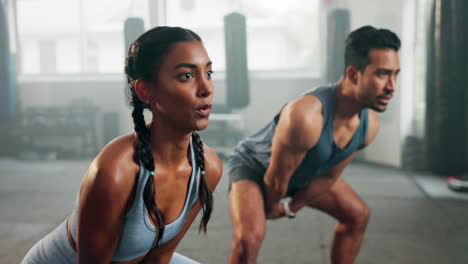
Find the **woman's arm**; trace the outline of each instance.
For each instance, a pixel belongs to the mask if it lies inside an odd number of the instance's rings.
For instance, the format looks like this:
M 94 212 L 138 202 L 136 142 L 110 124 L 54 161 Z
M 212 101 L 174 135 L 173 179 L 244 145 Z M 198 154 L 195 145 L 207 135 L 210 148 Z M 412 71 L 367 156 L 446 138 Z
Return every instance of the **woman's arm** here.
M 78 224 L 77 247 L 78 263 L 110 263 L 113 255 L 118 243 L 122 230 L 123 217 L 126 211 L 132 192 L 138 170 L 138 166 L 124 153 L 123 154 L 120 142 L 115 142 L 105 148 L 92 163 L 84 178 L 80 193 L 80 199 L 78 211 Z

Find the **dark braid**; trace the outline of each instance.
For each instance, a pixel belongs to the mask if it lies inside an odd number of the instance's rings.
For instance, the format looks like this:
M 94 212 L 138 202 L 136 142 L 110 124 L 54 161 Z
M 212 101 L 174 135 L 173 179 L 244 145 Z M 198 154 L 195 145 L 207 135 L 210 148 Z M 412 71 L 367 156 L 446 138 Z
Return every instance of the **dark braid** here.
M 146 125 L 143 113 L 144 109 L 144 105 L 135 94 L 132 99 L 134 108 L 132 114 L 135 132 L 137 133 L 135 160 L 141 161 L 146 169 L 150 171 L 150 177 L 146 180 L 143 196 L 145 204 L 154 223 L 159 227 L 159 231 L 157 235 L 156 242 L 157 244 L 163 236 L 165 225 L 164 216 L 155 203 L 155 194 L 154 179 L 153 177 L 155 168 L 150 146 L 150 132 Z
M 127 94 L 130 98 L 130 103 L 133 107 L 132 115 L 137 138 L 135 146 L 135 162 L 140 165 L 140 161 L 146 169 L 150 171 L 150 176 L 145 184 L 143 195 L 145 204 L 152 219 L 159 229 L 155 245 L 158 245 L 164 233 L 165 221 L 164 216 L 157 206 L 155 196 L 154 173 L 155 167 L 150 145 L 150 132 L 146 125 L 143 113 L 145 108 L 149 109 L 150 106 L 140 100 L 135 91 L 135 80 L 152 81 L 154 78 L 153 73 L 159 66 L 164 57 L 170 50 L 175 43 L 194 40 L 201 41 L 200 37 L 195 33 L 187 29 L 176 27 L 156 27 L 146 32 L 137 39 L 129 48 L 128 54 L 125 64 L 125 71 L 128 81 Z M 201 183 L 199 188 L 200 200 L 203 204 L 203 216 L 200 228 L 206 232 L 206 227 L 212 210 L 213 200 L 211 193 L 207 187 L 203 173 L 201 176 Z M 204 162 L 203 145 L 198 134 L 194 133 L 197 162 L 203 172 L 205 169 Z
M 203 144 L 200 137 L 198 133 L 194 132 L 193 131 L 193 135 L 195 140 L 196 159 L 201 172 L 200 174 L 199 197 L 201 204 L 202 202 L 203 215 L 200 224 L 199 230 L 201 233 L 202 229 L 205 234 L 206 232 L 206 228 L 211 215 L 212 210 L 213 206 L 213 197 L 211 192 L 207 186 L 206 181 L 205 164 Z

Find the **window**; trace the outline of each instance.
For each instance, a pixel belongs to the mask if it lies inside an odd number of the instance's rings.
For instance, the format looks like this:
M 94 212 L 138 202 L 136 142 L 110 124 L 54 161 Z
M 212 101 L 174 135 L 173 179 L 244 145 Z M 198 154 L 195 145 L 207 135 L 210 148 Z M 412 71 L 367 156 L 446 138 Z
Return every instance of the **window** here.
M 320 66 L 319 0 L 258 0 L 254 1 L 246 0 L 159 0 L 165 1 L 167 24 L 173 26 L 180 26 L 190 28 L 200 35 L 203 40 L 216 69 L 221 70 L 225 69 L 224 38 L 223 28 L 225 15 L 232 12 L 239 12 L 246 16 L 247 32 L 247 48 L 249 70 L 260 71 L 296 71 L 319 72 Z
M 105 73 L 123 73 L 124 53 L 124 21 L 129 17 L 139 17 L 144 19 L 147 27 L 148 15 L 147 0 L 102 0 L 98 1 L 86 0 L 17 0 L 17 19 L 21 61 L 21 74 L 82 74 Z
M 56 42 L 51 40 L 43 40 L 39 42 L 39 50 L 40 72 L 43 73 L 52 73 L 56 72 Z
M 320 65 L 320 41 L 319 28 L 320 0 L 258 0 L 254 1 L 246 0 L 102 0 L 98 1 L 86 0 L 17 0 L 17 19 L 20 53 L 20 74 L 26 75 L 46 73 L 51 74 L 100 74 L 105 73 L 122 74 L 125 54 L 123 24 L 128 17 L 140 17 L 145 21 L 145 27 L 149 29 L 149 15 L 151 6 L 159 10 L 151 19 L 168 25 L 186 27 L 192 29 L 202 37 L 217 70 L 223 71 L 225 67 L 224 16 L 235 11 L 246 15 L 247 27 L 247 49 L 249 70 L 258 71 L 286 71 L 319 73 Z

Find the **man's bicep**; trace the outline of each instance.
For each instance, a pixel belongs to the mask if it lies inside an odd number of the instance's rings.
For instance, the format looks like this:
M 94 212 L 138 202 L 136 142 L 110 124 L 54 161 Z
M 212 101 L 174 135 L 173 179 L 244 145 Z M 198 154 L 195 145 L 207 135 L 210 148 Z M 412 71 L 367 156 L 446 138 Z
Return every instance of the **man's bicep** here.
M 271 174 L 280 177 L 285 177 L 289 178 L 302 161 L 306 154 L 308 150 L 295 148 L 287 144 L 283 144 L 280 142 L 274 143 L 272 147 L 272 153 L 270 163 L 268 170 Z
M 288 179 L 303 160 L 308 151 L 318 142 L 319 128 L 310 125 L 306 119 L 303 119 L 301 123 L 287 115 L 287 117 L 280 119 L 273 138 L 271 159 L 267 174 L 275 175 L 275 177 L 280 177 Z

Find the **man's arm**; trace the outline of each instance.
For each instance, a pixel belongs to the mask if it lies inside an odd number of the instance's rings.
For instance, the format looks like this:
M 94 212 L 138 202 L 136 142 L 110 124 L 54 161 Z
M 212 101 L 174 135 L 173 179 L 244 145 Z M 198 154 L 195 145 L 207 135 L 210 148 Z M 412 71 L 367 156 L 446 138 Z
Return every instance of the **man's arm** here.
M 342 174 L 344 170 L 355 157 L 357 155 L 357 151 L 356 151 L 346 159 L 335 165 L 324 175 L 316 179 L 309 183 L 307 187 L 301 189 L 295 193 L 292 200 L 290 204 L 290 209 L 292 212 L 296 212 L 302 208 L 312 203 L 314 199 L 318 197 L 322 194 L 328 192 L 328 191 Z
M 271 213 L 272 209 L 284 195 L 286 193 L 289 181 L 296 168 L 300 165 L 308 150 L 313 147 L 317 143 L 321 133 L 323 120 L 322 115 L 322 105 L 318 98 L 311 95 L 306 95 L 290 103 L 283 109 L 273 138 L 270 164 L 265 174 L 264 180 L 265 184 L 265 206 L 267 217 Z
M 359 150 L 364 148 L 369 145 L 375 138 L 377 134 L 379 127 L 379 120 L 377 115 L 374 110 L 369 109 L 368 126 L 368 130 L 366 136 L 365 142 L 360 148 L 347 158 L 334 166 L 323 177 L 316 179 L 312 182 L 305 188 L 298 191 L 294 196 L 292 202 L 291 200 L 290 208 L 293 213 L 299 210 L 303 207 L 308 205 L 317 197 L 324 192 L 328 190 L 325 186 L 331 187 L 336 180 L 341 176 L 345 168 L 350 164 L 357 154 Z

